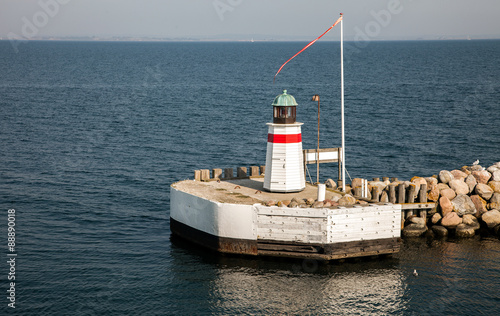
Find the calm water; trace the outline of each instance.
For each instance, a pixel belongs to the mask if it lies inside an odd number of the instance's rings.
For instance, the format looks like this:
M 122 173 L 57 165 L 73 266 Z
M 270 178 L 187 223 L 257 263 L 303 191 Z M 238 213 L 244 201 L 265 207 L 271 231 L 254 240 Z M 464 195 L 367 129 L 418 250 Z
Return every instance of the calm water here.
M 169 184 L 192 176 L 193 169 L 233 167 L 265 163 L 266 123 L 271 120 L 271 101 L 285 88 L 298 100 L 298 120 L 303 122 L 304 149 L 316 147 L 316 103 L 309 100 L 314 93 L 321 96 L 322 147 L 340 147 L 339 43 L 318 43 L 286 66 L 273 86 L 272 77 L 281 64 L 302 47 L 305 43 L 111 43 L 33 42 L 20 45 L 16 54 L 8 42 L 0 42 L 0 225 L 4 263 L 7 259 L 7 209 L 16 209 L 16 312 L 25 315 L 58 315 L 277 314 L 433 314 L 492 315 L 500 313 L 500 240 L 485 236 L 465 241 L 405 241 L 401 253 L 391 259 L 324 265 L 307 261 L 290 262 L 219 257 L 170 241 L 169 220 Z M 428 176 L 480 160 L 483 167 L 500 160 L 500 41 L 452 41 L 448 42 L 375 42 L 347 53 L 345 69 L 346 91 L 346 154 L 348 171 L 352 177 L 390 176 L 408 179 L 415 175 Z M 336 165 L 321 165 L 322 178 L 336 178 Z M 8 263 L 0 265 L 3 291 L 7 290 Z M 0 298 L 2 313 L 9 311 L 7 298 Z M 418 277 L 411 276 L 414 268 L 420 272 Z

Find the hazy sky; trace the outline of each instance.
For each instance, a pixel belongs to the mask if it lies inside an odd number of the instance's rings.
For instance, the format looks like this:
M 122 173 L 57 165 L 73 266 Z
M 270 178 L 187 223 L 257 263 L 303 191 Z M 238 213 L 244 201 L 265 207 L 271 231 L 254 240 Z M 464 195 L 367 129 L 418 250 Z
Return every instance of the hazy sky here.
M 307 1 L 291 0 L 0 0 L 0 37 L 20 37 L 29 38 L 53 36 L 88 36 L 107 37 L 111 36 L 136 37 L 230 39 L 313 39 L 333 24 L 340 12 L 344 12 L 344 22 L 346 41 L 364 36 L 374 39 L 413 39 L 420 38 L 431 39 L 447 37 L 500 38 L 500 0 L 311 0 Z M 325 40 L 338 40 L 339 32 L 331 32 Z

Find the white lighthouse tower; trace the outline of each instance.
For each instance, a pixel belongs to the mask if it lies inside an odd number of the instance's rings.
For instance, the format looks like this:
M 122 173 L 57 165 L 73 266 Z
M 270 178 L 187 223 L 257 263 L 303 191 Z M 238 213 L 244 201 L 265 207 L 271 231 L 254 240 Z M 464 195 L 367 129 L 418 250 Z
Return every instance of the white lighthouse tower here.
M 285 193 L 302 191 L 305 187 L 305 180 L 303 156 L 302 145 L 301 126 L 303 123 L 296 122 L 296 108 L 297 104 L 295 98 L 284 90 L 282 94 L 277 96 L 273 103 L 273 123 L 266 123 L 269 127 L 268 132 L 267 152 L 266 157 L 266 168 L 264 180 L 264 189 L 273 192 L 281 192 Z

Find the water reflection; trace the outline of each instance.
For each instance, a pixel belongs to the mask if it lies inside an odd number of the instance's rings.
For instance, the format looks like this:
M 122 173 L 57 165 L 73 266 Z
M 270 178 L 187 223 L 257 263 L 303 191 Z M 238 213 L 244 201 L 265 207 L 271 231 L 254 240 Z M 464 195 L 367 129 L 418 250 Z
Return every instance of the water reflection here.
M 376 260 L 360 260 L 353 262 L 326 264 L 310 260 L 298 260 L 293 262 L 270 259 L 253 259 L 234 257 L 223 257 L 204 252 L 198 249 L 195 254 L 203 262 L 212 266 L 213 270 L 204 272 L 205 275 L 210 274 L 213 278 L 206 284 L 208 292 L 207 308 L 214 314 L 348 314 L 361 315 L 374 313 L 381 314 L 390 314 L 399 313 L 405 309 L 405 277 L 399 268 L 399 260 L 391 258 Z

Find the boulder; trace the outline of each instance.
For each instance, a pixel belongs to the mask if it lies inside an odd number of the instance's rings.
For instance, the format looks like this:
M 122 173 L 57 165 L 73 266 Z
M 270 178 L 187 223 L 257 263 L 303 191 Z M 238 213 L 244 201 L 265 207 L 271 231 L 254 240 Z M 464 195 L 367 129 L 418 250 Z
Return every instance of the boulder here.
M 500 169 L 498 169 L 490 174 L 492 174 L 492 175 L 490 179 L 488 180 L 493 181 L 500 181 Z
M 497 170 L 500 170 L 500 166 L 499 166 L 495 164 L 492 165 L 486 169 L 486 170 L 492 174 Z
M 343 206 L 350 205 L 354 205 L 356 203 L 356 199 L 352 196 L 348 194 L 345 195 L 345 196 L 338 200 L 339 205 Z
M 386 184 L 384 182 L 380 181 L 369 181 L 368 183 L 373 189 L 373 187 L 377 187 L 380 191 L 381 192 L 386 188 Z
M 300 205 L 301 204 L 305 204 L 305 200 L 300 198 L 295 197 L 293 198 L 292 198 L 291 202 L 295 202 Z
M 439 205 L 441 209 L 441 213 L 443 217 L 447 215 L 449 213 L 453 211 L 453 206 L 450 200 L 446 197 L 443 196 L 439 198 Z
M 492 188 L 489 186 L 483 183 L 478 183 L 475 188 L 475 193 L 479 195 L 482 198 L 486 200 L 489 200 L 492 196 L 494 192 Z
M 315 203 L 315 199 L 311 198 L 309 198 L 305 201 L 307 205 L 313 205 Z
M 351 187 L 353 188 L 358 187 L 362 187 L 362 183 L 363 179 L 361 178 L 354 178 L 351 183 Z
M 446 189 L 445 189 L 440 192 L 441 196 L 446 197 L 451 201 L 452 200 L 456 197 L 457 194 L 454 189 L 450 188 Z
M 437 185 L 440 192 L 441 191 L 447 189 L 449 189 L 450 188 L 448 184 L 441 183 L 437 183 L 439 184 Z
M 432 225 L 432 230 L 434 233 L 436 237 L 441 238 L 448 236 L 448 230 L 444 227 L 440 225 L 434 225 L 433 227 Z
M 466 214 L 474 214 L 476 213 L 476 209 L 474 204 L 471 199 L 468 195 L 457 195 L 451 202 L 451 203 L 453 207 L 453 211 L 455 212 L 460 216 L 462 216 Z
M 477 184 L 477 182 L 474 176 L 470 175 L 468 175 L 465 180 L 465 183 L 468 185 L 469 189 L 469 193 L 472 193 L 474 189 Z
M 426 226 L 426 219 L 421 217 L 414 216 L 410 218 L 410 222 L 415 225 L 422 228 Z
M 490 181 L 488 184 L 492 189 L 495 193 L 500 193 L 500 181 Z
M 315 208 L 323 208 L 324 206 L 324 202 L 322 201 L 316 201 L 313 205 L 312 207 Z
M 432 186 L 428 194 L 428 200 L 436 202 L 438 201 L 440 194 L 440 192 L 437 184 Z
M 491 174 L 486 170 L 479 170 L 477 171 L 473 171 L 472 174 L 475 178 L 478 183 L 480 183 L 487 184 L 490 178 L 491 178 Z
M 275 206 L 276 204 L 276 202 L 272 200 L 270 200 L 266 202 L 265 205 L 268 206 Z
M 439 222 L 442 218 L 441 214 L 437 213 L 435 213 L 431 218 L 431 223 L 434 225 L 438 224 Z
M 426 226 L 422 227 L 416 224 L 412 223 L 405 227 L 404 228 L 402 232 L 404 237 L 419 237 L 423 235 L 427 230 Z
M 459 238 L 470 238 L 475 236 L 475 232 L 474 228 L 463 223 L 461 224 L 460 224 L 456 227 L 455 236 Z
M 454 179 L 458 179 L 462 180 L 466 178 L 467 176 L 468 175 L 464 172 L 459 170 L 452 170 L 450 173 L 453 175 Z
M 333 202 L 337 202 L 344 196 L 341 194 L 337 193 L 333 193 L 333 194 L 330 198 L 331 201 Z
M 460 224 L 462 223 L 462 218 L 459 217 L 457 213 L 453 212 L 451 212 L 444 216 L 441 221 L 441 225 L 447 228 L 454 228 Z
M 326 180 L 325 183 L 326 187 L 334 190 L 337 188 L 337 184 L 334 180 L 330 179 Z
M 425 184 L 426 185 L 427 185 L 427 181 L 424 178 L 420 177 L 414 177 L 411 182 L 415 184 L 416 185 L 415 192 L 415 197 L 417 197 L 419 193 L 421 186 Z
M 483 214 L 481 218 L 487 225 L 490 229 L 500 224 L 500 212 L 497 210 L 492 210 Z
M 441 170 L 439 174 L 439 181 L 446 184 L 450 182 L 450 181 L 454 179 L 454 178 L 451 172 L 446 170 Z
M 471 172 L 484 170 L 484 168 L 480 165 L 473 165 L 475 166 L 471 166 L 469 169 Z
M 380 202 L 384 203 L 388 203 L 389 201 L 389 199 L 387 191 L 384 190 L 381 195 L 380 198 Z
M 500 193 L 494 193 L 490 199 L 489 202 L 488 207 L 490 210 L 495 209 L 500 209 Z
M 465 195 L 469 193 L 469 186 L 462 180 L 464 179 L 454 179 L 449 182 L 449 184 L 450 188 L 454 190 L 457 195 L 464 194 L 466 194 Z M 443 195 L 442 191 L 441 190 L 441 195 Z
M 423 179 L 427 180 L 426 181 L 427 183 L 427 187 L 429 191 L 430 189 L 433 185 L 437 185 L 438 183 L 438 179 L 434 177 L 427 177 Z
M 475 230 L 477 230 L 481 227 L 480 226 L 478 219 L 474 216 L 470 214 L 465 214 L 462 219 L 462 223 L 471 227 Z
M 299 207 L 299 205 L 296 201 L 292 201 L 288 206 L 288 207 L 293 208 Z
M 478 195 L 472 195 L 471 198 L 472 202 L 473 202 L 476 209 L 476 213 L 474 214 L 476 218 L 481 218 L 482 214 L 488 211 L 487 208 L 487 202 Z

